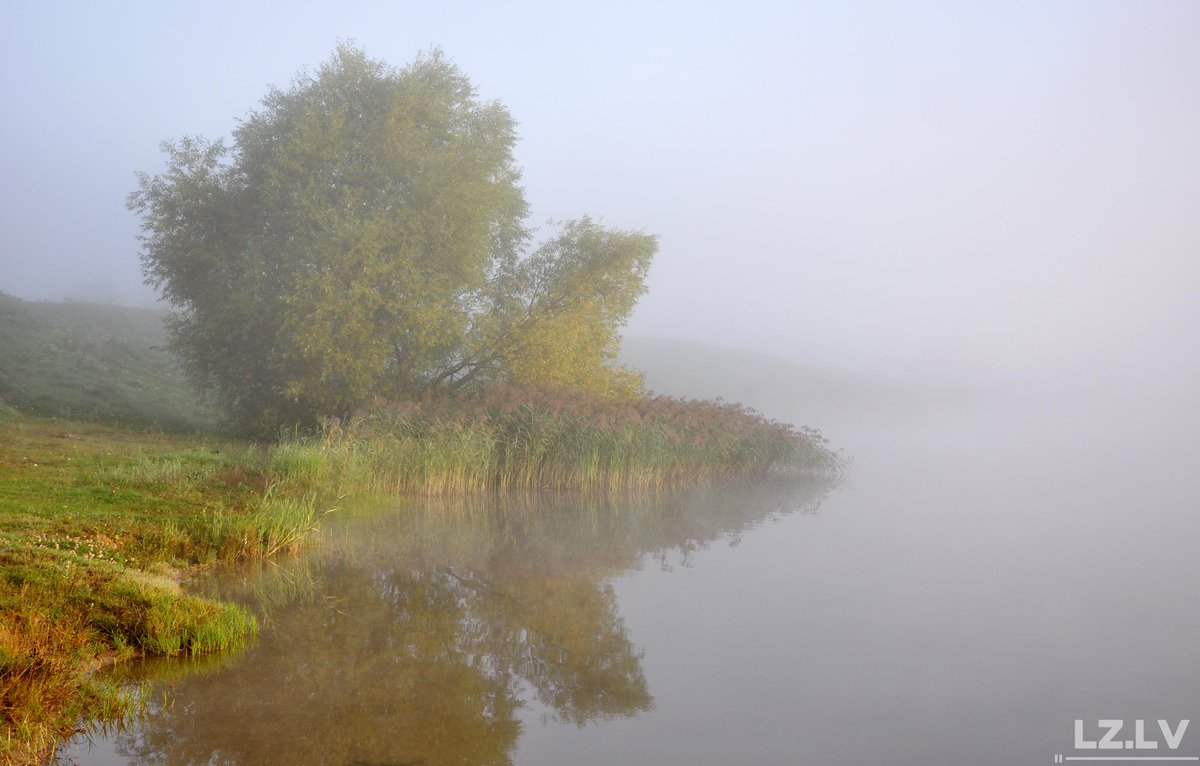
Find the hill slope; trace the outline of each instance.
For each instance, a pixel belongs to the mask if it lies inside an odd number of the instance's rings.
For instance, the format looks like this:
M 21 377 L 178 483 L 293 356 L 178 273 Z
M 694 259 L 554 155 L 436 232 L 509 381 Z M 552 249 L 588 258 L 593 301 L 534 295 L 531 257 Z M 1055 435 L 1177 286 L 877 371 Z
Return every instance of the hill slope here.
M 0 400 L 20 412 L 38 415 L 124 422 L 173 430 L 192 430 L 212 427 L 214 416 L 181 372 L 165 347 L 166 337 L 160 311 L 71 302 L 57 303 L 29 302 L 0 293 Z
M 0 418 L 5 417 L 6 405 L 28 414 L 124 422 L 173 430 L 211 429 L 216 417 L 182 373 L 167 349 L 161 311 L 77 302 L 52 303 L 29 302 L 0 293 Z M 674 396 L 742 402 L 773 418 L 825 427 L 900 407 L 911 412 L 955 394 L 915 383 L 801 365 L 765 354 L 676 340 L 626 338 L 620 354 L 621 363 L 644 372 L 647 385 L 653 392 Z
M 718 398 L 746 404 L 773 418 L 820 427 L 825 427 L 878 416 L 882 412 L 904 411 L 911 413 L 967 395 L 966 390 L 915 381 L 808 366 L 765 354 L 684 341 L 642 338 L 625 338 L 619 360 L 629 368 L 644 371 L 647 388 L 656 393 L 691 398 Z

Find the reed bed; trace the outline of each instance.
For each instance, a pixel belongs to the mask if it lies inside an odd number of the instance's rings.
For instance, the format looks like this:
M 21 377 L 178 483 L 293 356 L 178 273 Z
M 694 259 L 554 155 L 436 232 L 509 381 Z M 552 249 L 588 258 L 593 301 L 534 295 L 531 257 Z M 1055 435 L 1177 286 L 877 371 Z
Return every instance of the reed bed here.
M 738 404 L 657 397 L 634 400 L 615 400 L 576 391 L 537 386 L 515 387 L 503 386 L 465 398 L 396 403 L 378 402 L 345 421 L 327 420 L 319 437 L 283 441 L 272 454 L 272 471 L 277 476 L 315 486 L 337 486 L 340 494 L 357 492 L 456 495 L 492 490 L 566 489 L 592 491 L 662 488 L 781 473 L 818 476 L 837 475 L 843 462 L 818 432 L 774 421 Z

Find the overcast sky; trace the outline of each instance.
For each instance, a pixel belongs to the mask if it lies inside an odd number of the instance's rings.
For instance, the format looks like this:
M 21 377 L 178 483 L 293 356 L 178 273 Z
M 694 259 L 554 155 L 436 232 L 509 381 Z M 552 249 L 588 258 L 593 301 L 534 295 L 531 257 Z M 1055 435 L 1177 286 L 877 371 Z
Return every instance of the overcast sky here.
M 401 66 L 434 44 L 442 47 L 486 97 L 503 101 L 521 126 L 517 156 L 536 221 L 589 214 L 611 225 L 658 233 L 662 247 L 629 333 L 743 346 L 817 364 L 882 369 L 933 369 L 1005 374 L 1176 378 L 1194 373 L 1200 341 L 1200 2 L 1082 2 L 786 3 L 359 2 L 51 3 L 11 0 L 0 5 L 0 69 L 5 115 L 0 124 L 0 291 L 31 299 L 74 298 L 149 305 L 155 297 L 140 281 L 136 220 L 124 207 L 136 171 L 161 169 L 160 141 L 188 135 L 225 136 L 268 90 L 328 58 L 338 40 L 354 39 L 372 56 Z

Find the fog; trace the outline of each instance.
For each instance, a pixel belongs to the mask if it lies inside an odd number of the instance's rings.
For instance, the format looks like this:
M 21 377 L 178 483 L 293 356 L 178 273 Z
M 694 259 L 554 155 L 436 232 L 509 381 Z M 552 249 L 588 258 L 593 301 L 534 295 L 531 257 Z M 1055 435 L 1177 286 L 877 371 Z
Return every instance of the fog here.
M 267 91 L 326 59 L 338 40 L 354 39 L 373 57 L 401 65 L 439 44 L 485 96 L 505 103 L 521 126 L 517 155 L 535 221 L 590 215 L 662 236 L 648 291 L 626 330 L 629 335 L 693 340 L 760 351 L 823 367 L 1066 387 L 1102 382 L 1127 388 L 1187 392 L 1198 380 L 1200 142 L 1199 4 L 1184 2 L 1087 2 L 905 3 L 521 3 L 517 4 L 255 3 L 4 4 L 0 11 L 0 72 L 7 117 L 0 125 L 0 291 L 33 300 L 81 299 L 146 306 L 155 296 L 140 280 L 136 220 L 123 206 L 136 172 L 162 168 L 158 142 L 187 135 L 226 136 Z
M 502 101 L 520 125 L 516 155 L 535 222 L 588 216 L 661 237 L 645 295 L 626 328 L 625 359 L 643 363 L 655 391 L 743 400 L 773 417 L 821 428 L 850 459 L 847 481 L 805 513 L 773 513 L 718 543 L 670 542 L 691 557 L 675 571 L 652 558 L 590 578 L 564 567 L 560 580 L 588 587 L 527 591 L 493 611 L 506 619 L 513 603 L 558 606 L 586 593 L 624 624 L 655 707 L 593 725 L 552 727 L 536 704 L 523 709 L 514 763 L 1035 763 L 1068 749 L 1075 721 L 1196 719 L 1200 681 L 1196 484 L 1200 325 L 1200 4 L 1194 1 L 770 2 L 342 2 L 83 3 L 0 3 L 0 291 L 31 300 L 84 300 L 150 307 L 157 299 L 140 274 L 136 218 L 124 207 L 137 173 L 163 169 L 159 142 L 187 136 L 226 137 L 269 90 L 327 59 L 340 40 L 399 67 L 439 45 L 487 98 Z M 212 730 L 186 728 L 205 760 L 239 726 L 276 758 L 279 715 L 243 716 L 276 688 L 238 683 L 238 670 L 206 709 L 236 716 Z M 318 654 L 287 667 L 335 669 L 326 736 L 351 731 L 331 711 L 360 690 Z M 508 573 L 528 586 L 545 555 L 535 551 Z M 296 646 L 272 624 L 260 646 Z M 456 559 L 420 554 L 458 579 Z M 417 696 L 437 701 L 454 683 L 435 683 Z M 376 616 L 373 607 L 336 612 L 349 620 Z M 350 724 L 372 723 L 347 702 Z M 390 718 L 369 735 L 388 740 Z M 309 643 L 327 636 L 302 622 Z

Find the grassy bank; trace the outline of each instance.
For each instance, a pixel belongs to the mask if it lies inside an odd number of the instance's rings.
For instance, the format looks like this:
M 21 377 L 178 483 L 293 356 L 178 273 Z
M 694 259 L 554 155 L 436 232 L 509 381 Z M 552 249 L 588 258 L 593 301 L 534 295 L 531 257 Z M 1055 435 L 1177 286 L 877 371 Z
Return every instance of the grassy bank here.
M 219 561 L 259 558 L 298 549 L 317 522 L 321 503 L 343 494 L 404 493 L 447 496 L 484 492 L 552 489 L 597 492 L 707 484 L 739 477 L 837 474 L 842 464 L 817 433 L 774 422 L 735 405 L 659 398 L 619 402 L 563 390 L 498 388 L 471 398 L 374 406 L 345 421 L 329 420 L 321 434 L 295 435 L 269 447 L 196 435 L 171 435 L 93 423 L 32 419 L 0 407 L 0 726 L 0 763 L 26 762 L 84 719 L 119 719 L 133 702 L 118 689 L 93 680 L 90 669 L 131 656 L 216 652 L 243 644 L 257 630 L 253 617 L 238 607 L 190 596 L 177 585 L 181 571 Z
M 249 445 L 65 421 L 28 419 L 9 413 L 0 420 L 0 763 L 30 762 L 83 719 L 110 719 L 124 715 L 132 701 L 118 689 L 92 680 L 90 672 L 94 667 L 138 654 L 157 655 L 216 652 L 241 645 L 256 632 L 255 619 L 241 608 L 188 595 L 177 584 L 185 569 L 215 561 L 256 557 L 294 548 L 315 522 L 316 506 L 312 496 L 270 484 L 267 451 Z

